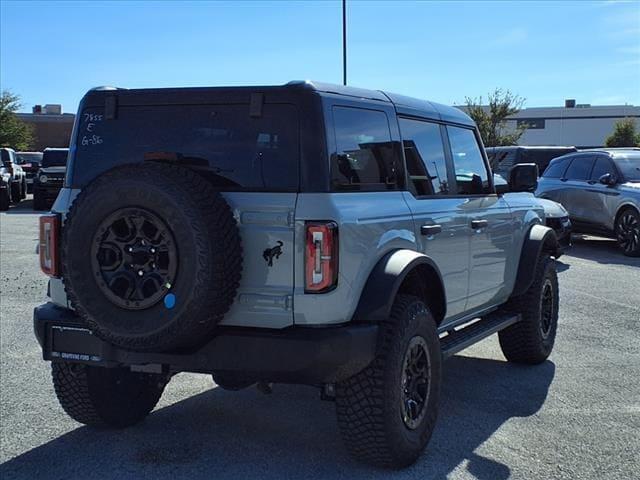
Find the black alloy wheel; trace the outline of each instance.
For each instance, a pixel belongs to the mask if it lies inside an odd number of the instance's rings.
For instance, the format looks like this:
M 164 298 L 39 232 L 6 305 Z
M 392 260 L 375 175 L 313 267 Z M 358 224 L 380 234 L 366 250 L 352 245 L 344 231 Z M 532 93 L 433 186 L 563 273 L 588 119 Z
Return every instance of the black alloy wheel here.
M 150 211 L 140 208 L 125 208 L 116 211 L 104 219 L 99 226 L 93 240 L 91 256 L 92 266 L 99 288 L 111 302 L 123 309 L 136 310 L 146 309 L 156 304 L 167 294 L 175 280 L 178 261 L 178 253 L 173 235 L 163 220 Z
M 540 300 L 541 304 L 540 309 L 541 320 L 540 325 L 543 340 L 548 338 L 553 326 L 555 316 L 554 315 L 555 304 L 554 297 L 554 289 L 551 280 L 547 278 L 544 283 Z
M 638 215 L 633 210 L 629 209 L 622 213 L 617 224 L 616 235 L 619 246 L 626 255 L 637 255 L 640 250 L 640 220 Z
M 425 404 L 429 396 L 431 368 L 425 339 L 419 336 L 415 336 L 411 340 L 406 351 L 403 363 L 403 369 L 401 382 L 402 394 L 402 402 L 401 409 L 403 421 L 407 428 L 414 430 L 420 425 L 426 412 Z

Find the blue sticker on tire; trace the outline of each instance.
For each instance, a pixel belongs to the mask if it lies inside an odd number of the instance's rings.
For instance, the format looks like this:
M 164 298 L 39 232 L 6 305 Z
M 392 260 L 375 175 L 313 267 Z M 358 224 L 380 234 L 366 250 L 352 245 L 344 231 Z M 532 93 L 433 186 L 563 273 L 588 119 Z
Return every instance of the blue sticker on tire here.
M 176 298 L 174 294 L 172 293 L 168 293 L 164 298 L 164 304 L 167 309 L 171 309 L 175 306 L 176 302 Z

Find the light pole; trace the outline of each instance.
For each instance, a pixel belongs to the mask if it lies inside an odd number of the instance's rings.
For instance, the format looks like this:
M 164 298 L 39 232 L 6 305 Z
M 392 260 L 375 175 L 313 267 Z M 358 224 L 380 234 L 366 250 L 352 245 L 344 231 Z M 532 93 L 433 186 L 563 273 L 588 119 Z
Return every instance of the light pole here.
M 346 0 L 342 0 L 342 16 L 343 38 L 343 85 L 347 85 L 347 36 L 346 13 Z

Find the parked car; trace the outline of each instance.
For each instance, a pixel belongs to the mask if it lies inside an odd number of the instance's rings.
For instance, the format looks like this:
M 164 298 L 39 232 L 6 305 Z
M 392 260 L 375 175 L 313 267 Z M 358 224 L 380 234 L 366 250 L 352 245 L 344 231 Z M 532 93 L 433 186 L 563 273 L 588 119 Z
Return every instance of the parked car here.
M 512 167 L 517 164 L 524 163 L 534 163 L 538 166 L 540 175 L 544 172 L 551 160 L 560 156 L 577 151 L 577 148 L 572 146 L 502 146 L 500 147 L 489 147 L 486 149 L 493 171 L 507 178 Z
M 3 188 L 1 194 L 3 198 L 0 200 L 0 204 L 8 209 L 9 203 L 17 203 L 26 198 L 27 190 L 26 174 L 16 160 L 15 151 L 10 148 L 0 148 L 0 164 L 2 169 L 3 183 L 6 183 L 7 188 Z
M 274 382 L 318 385 L 324 397 L 335 400 L 339 429 L 348 449 L 357 459 L 385 467 L 405 467 L 419 458 L 432 433 L 437 415 L 443 359 L 497 332 L 505 358 L 515 363 L 538 364 L 548 359 L 554 344 L 558 316 L 557 241 L 554 231 L 544 225 L 544 209 L 534 195 L 496 195 L 490 169 L 477 128 L 469 116 L 455 108 L 378 91 L 309 82 L 293 82 L 284 86 L 126 90 L 98 88 L 85 94 L 76 117 L 66 182 L 50 214 L 41 217 L 40 257 L 42 270 L 49 276 L 50 301 L 34 310 L 35 331 L 45 359 L 52 362 L 54 390 L 65 412 L 81 423 L 122 428 L 140 422 L 155 406 L 172 374 L 185 371 L 211 374 L 220 387 L 234 391 L 258 383 L 264 391 Z M 537 167 L 519 164 L 511 172 L 509 191 L 534 192 L 537 182 Z
M 11 175 L 5 167 L 0 164 L 0 211 L 5 211 L 10 208 L 11 200 L 11 181 L 10 183 Z
M 636 149 L 603 149 L 585 151 L 563 156 L 554 160 L 543 175 L 536 191 L 536 196 L 553 200 L 562 204 L 569 213 L 575 231 L 611 237 L 616 239 L 620 248 L 626 256 L 640 256 L 640 152 Z
M 556 258 L 558 258 L 568 250 L 572 244 L 572 227 L 569 215 L 562 205 L 551 200 L 540 198 L 539 201 L 544 209 L 545 225 L 555 231 L 559 246 Z M 494 183 L 497 192 L 507 195 L 514 195 L 509 192 L 508 183 L 502 176 L 496 173 L 494 176 Z M 523 193 L 517 193 L 517 195 L 533 195 L 524 191 Z
M 25 172 L 27 185 L 27 193 L 32 193 L 34 180 L 40 167 L 42 161 L 43 153 L 41 152 L 16 152 L 16 156 L 17 162 Z
M 42 163 L 37 175 L 34 179 L 33 195 L 34 210 L 48 210 L 54 202 L 63 186 L 66 170 L 67 158 L 69 149 L 65 148 L 46 148 L 43 153 Z

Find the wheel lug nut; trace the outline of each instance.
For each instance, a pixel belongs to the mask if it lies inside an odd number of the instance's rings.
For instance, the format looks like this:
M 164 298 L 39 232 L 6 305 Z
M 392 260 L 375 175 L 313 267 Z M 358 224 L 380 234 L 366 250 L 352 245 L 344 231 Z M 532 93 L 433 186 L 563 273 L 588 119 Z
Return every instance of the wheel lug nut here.
M 132 252 L 133 250 L 133 248 L 132 247 L 128 247 L 128 252 Z
M 155 248 L 152 248 L 150 249 L 151 253 L 155 253 L 156 252 Z
M 145 273 L 141 270 L 139 270 L 138 273 L 139 276 L 143 276 L 144 274 Z

